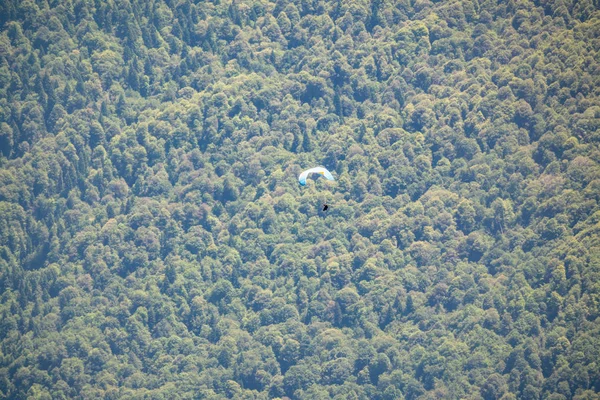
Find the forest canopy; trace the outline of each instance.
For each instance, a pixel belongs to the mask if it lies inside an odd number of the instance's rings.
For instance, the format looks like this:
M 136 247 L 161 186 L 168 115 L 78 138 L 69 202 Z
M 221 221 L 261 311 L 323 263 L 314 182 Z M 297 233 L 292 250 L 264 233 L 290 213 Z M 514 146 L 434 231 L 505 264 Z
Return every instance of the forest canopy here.
M 600 14 L 598 0 L 447 1 L 425 0 L 0 0 L 0 398 L 9 399 L 420 399 L 443 398 L 494 399 L 599 399 L 600 388 Z M 321 164 L 335 176 L 335 182 L 313 178 L 302 187 L 297 180 L 302 171 Z

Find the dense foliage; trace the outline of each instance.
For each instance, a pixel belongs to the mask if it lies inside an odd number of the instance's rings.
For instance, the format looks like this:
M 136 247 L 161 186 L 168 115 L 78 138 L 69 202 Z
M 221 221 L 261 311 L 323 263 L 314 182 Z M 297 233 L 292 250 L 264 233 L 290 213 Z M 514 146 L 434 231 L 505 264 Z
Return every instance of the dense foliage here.
M 541 399 L 597 398 L 600 390 L 600 16 L 598 0 L 445 1 L 409 0 L 0 0 L 0 398 L 59 399 L 63 398 L 240 399 L 422 399 L 426 398 Z M 320 179 L 300 188 L 296 179 L 302 169 L 323 164 L 338 177 L 334 185 Z M 325 214 L 319 209 L 325 201 L 332 206 Z

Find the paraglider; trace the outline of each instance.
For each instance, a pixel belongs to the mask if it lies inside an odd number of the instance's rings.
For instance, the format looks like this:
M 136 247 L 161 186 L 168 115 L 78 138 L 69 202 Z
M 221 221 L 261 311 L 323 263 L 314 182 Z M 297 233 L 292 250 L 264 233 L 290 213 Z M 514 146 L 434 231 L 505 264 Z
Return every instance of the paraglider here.
M 314 174 L 318 174 L 322 176 L 326 179 L 331 181 L 335 180 L 333 176 L 326 168 L 322 167 L 314 167 L 316 168 L 311 168 L 304 171 L 299 175 L 299 181 L 300 185 L 305 186 L 306 184 L 306 180 L 308 176 L 314 173 Z
M 322 167 L 314 167 L 316 168 L 311 168 L 304 171 L 300 174 L 298 179 L 301 186 L 306 186 L 307 182 L 306 181 L 308 177 L 312 174 L 317 174 L 321 176 L 330 181 L 335 181 L 333 176 L 326 168 Z M 325 202 L 322 207 L 323 213 L 329 209 L 329 205 Z

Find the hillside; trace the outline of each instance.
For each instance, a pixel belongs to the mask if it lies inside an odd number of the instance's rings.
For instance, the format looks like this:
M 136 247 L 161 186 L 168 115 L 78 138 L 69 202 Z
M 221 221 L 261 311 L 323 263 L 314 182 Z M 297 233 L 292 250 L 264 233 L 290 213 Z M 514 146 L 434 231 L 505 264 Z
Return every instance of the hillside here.
M 434 399 L 599 399 L 600 389 L 600 13 L 598 0 L 446 1 L 368 0 L 0 0 L 0 398 L 7 399 Z M 302 188 L 296 178 L 303 169 L 323 164 L 337 177 L 335 183 L 313 178 Z

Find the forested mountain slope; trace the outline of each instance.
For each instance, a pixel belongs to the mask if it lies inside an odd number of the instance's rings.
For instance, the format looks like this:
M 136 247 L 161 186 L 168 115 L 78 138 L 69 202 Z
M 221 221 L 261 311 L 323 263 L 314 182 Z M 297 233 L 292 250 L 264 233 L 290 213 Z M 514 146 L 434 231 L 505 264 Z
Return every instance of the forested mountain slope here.
M 380 0 L 213 0 L 0 0 L 0 397 L 8 399 L 116 398 L 181 399 L 402 399 L 453 398 L 482 399 L 595 399 L 600 391 L 600 5 L 597 0 L 478 1 Z M 303 168 L 325 165 L 338 179 L 333 185 L 321 179 L 301 188 L 296 179 Z

